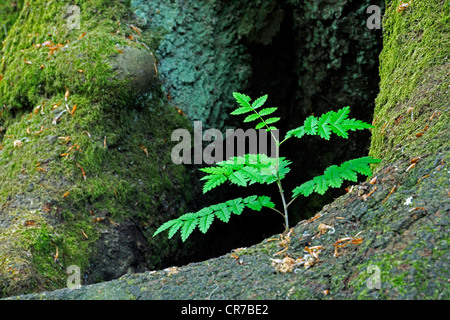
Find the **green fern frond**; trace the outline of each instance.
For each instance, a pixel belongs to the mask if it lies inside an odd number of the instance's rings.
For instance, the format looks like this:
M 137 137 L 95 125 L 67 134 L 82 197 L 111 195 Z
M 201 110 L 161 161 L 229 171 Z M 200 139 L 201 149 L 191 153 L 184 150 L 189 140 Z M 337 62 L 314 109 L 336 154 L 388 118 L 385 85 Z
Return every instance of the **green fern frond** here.
M 315 183 L 315 187 L 314 191 L 319 194 L 323 195 L 327 191 L 329 186 L 328 181 L 325 176 L 321 175 L 323 176 L 317 176 L 313 178 L 313 182 Z
M 230 217 L 232 212 L 232 208 L 228 209 L 228 207 L 226 203 L 219 203 L 221 204 L 214 205 L 210 207 L 213 211 L 216 217 L 220 220 L 226 223 L 229 222 Z
M 256 211 L 260 211 L 263 207 L 274 208 L 275 204 L 271 202 L 271 198 L 267 196 L 262 196 L 256 197 L 258 196 L 250 196 L 243 200 L 243 203 L 245 203 L 247 207 L 251 209 Z
M 248 154 L 238 157 L 233 157 L 228 160 L 217 163 L 215 167 L 203 168 L 200 170 L 208 174 L 200 180 L 206 180 L 203 190 L 204 194 L 214 188 L 219 186 L 227 181 L 233 184 L 245 187 L 254 183 L 265 184 L 270 184 L 277 181 L 278 177 L 282 180 L 290 170 L 289 165 L 292 163 L 284 158 L 274 159 L 262 154 Z
M 256 131 L 257 130 L 258 130 L 263 128 L 267 125 L 263 122 L 261 122 L 259 123 L 255 126 Z
M 317 127 L 318 121 L 316 117 L 312 116 L 311 116 L 307 118 L 304 123 L 304 128 L 307 134 L 310 135 L 316 135 L 317 131 Z
M 245 205 L 241 200 L 239 197 L 238 199 L 230 200 L 224 203 L 227 205 L 227 206 L 234 214 L 239 215 L 244 211 Z
M 208 215 L 205 215 L 200 217 L 198 226 L 200 231 L 205 234 L 211 225 L 213 221 L 215 216 L 212 214 Z
M 275 112 L 279 108 L 273 107 L 269 108 L 265 108 L 259 111 L 259 115 L 262 116 L 266 116 L 271 114 Z
M 155 232 L 154 236 L 155 236 L 159 233 L 173 227 L 178 224 L 179 225 L 178 228 L 182 226 L 181 225 L 178 220 L 171 220 L 166 222 L 158 228 L 157 232 Z M 169 238 L 171 238 L 170 235 Z M 176 233 L 176 230 L 175 231 Z
M 323 195 L 329 188 L 340 188 L 344 180 L 356 182 L 358 173 L 363 175 L 370 176 L 373 174 L 369 164 L 379 163 L 381 160 L 368 157 L 364 157 L 344 162 L 341 166 L 334 165 L 329 167 L 325 170 L 324 174 L 304 183 L 293 190 L 293 198 L 302 195 L 306 197 L 315 192 Z
M 275 123 L 279 121 L 281 119 L 278 117 L 273 117 L 265 120 L 266 125 Z
M 344 163 L 340 166 L 346 170 L 350 170 L 354 171 L 363 175 L 370 176 L 372 175 L 372 171 L 370 167 L 370 164 L 374 163 L 378 163 L 382 161 L 379 159 L 374 159 L 370 157 L 364 157 L 355 160 L 351 160 Z
M 246 117 L 243 122 L 246 123 L 258 120 L 262 121 L 255 126 L 256 131 L 265 127 L 266 127 L 267 131 L 276 130 L 277 128 L 273 126 L 269 127 L 269 124 L 274 124 L 281 119 L 277 117 L 274 117 L 264 120 L 264 116 L 270 115 L 275 112 L 278 108 L 274 107 L 270 108 L 265 108 L 258 111 L 257 109 L 262 107 L 268 99 L 268 95 L 265 95 L 257 99 L 251 104 L 251 98 L 243 94 L 236 92 L 232 94 L 240 106 L 241 107 L 231 112 L 231 115 L 240 115 L 254 112 Z
M 334 188 L 338 188 L 342 185 L 343 181 L 343 179 L 341 175 L 341 168 L 335 165 L 332 165 L 326 169 L 324 173 L 324 177 L 325 177 L 329 186 Z
M 285 139 L 287 139 L 291 137 L 295 137 L 299 139 L 303 137 L 306 133 L 305 126 L 302 126 L 291 130 L 287 132 Z
M 293 190 L 293 198 L 294 198 L 301 194 L 306 197 L 307 197 L 313 193 L 316 187 L 316 185 L 315 181 L 311 180 L 310 180 L 297 187 Z
M 183 220 L 183 224 L 181 228 L 181 237 L 183 242 L 185 241 L 194 230 L 197 226 L 199 222 L 198 216 L 192 213 L 185 215 L 185 219 Z
M 207 180 L 203 187 L 203 193 L 205 193 L 219 186 L 224 183 L 228 180 L 227 175 L 223 174 L 211 174 L 209 175 L 204 177 L 199 180 Z
M 251 112 L 254 110 L 250 107 L 242 107 L 240 108 L 239 108 L 230 113 L 232 115 L 239 115 Z
M 171 227 L 169 231 L 168 238 L 171 239 L 178 230 L 182 227 L 183 223 L 183 221 L 181 220 L 177 221 L 175 221 L 175 224 Z
M 268 98 L 268 95 L 265 95 L 257 99 L 253 102 L 252 107 L 253 109 L 257 109 L 264 105 Z
M 350 107 L 344 107 L 336 112 L 332 111 L 322 115 L 319 119 L 314 116 L 311 116 L 306 119 L 303 126 L 291 130 L 287 132 L 285 139 L 292 137 L 301 138 L 306 134 L 311 135 L 318 135 L 326 140 L 329 140 L 332 133 L 344 138 L 348 138 L 348 131 L 353 131 L 367 129 L 372 127 L 371 125 L 362 121 L 354 119 L 347 119 L 350 111 Z
M 234 92 L 233 95 L 236 100 L 241 107 L 251 107 L 250 100 L 251 102 L 251 98 L 244 94 Z
M 345 180 L 356 182 L 359 174 L 368 176 L 372 175 L 370 165 L 382 160 L 365 157 L 344 162 L 339 166 L 333 165 L 327 168 L 322 175 L 313 178 L 297 187 L 293 191 L 293 199 L 286 203 L 281 181 L 290 170 L 289 165 L 292 163 L 284 158 L 270 158 L 263 154 L 247 154 L 239 157 L 234 157 L 216 164 L 216 166 L 199 169 L 207 174 L 200 180 L 205 181 L 203 189 L 205 193 L 227 182 L 239 186 L 246 187 L 254 183 L 265 184 L 277 183 L 282 197 L 284 212 L 277 210 L 270 197 L 264 196 L 252 196 L 245 198 L 238 198 L 204 208 L 195 213 L 186 213 L 178 218 L 162 224 L 156 231 L 153 237 L 164 231 L 168 231 L 168 237 L 172 238 L 179 230 L 183 243 L 197 227 L 202 233 L 206 233 L 216 218 L 221 221 L 227 223 L 233 214 L 238 215 L 242 214 L 245 208 L 260 212 L 264 207 L 271 208 L 282 215 L 285 220 L 285 227 L 289 229 L 288 207 L 298 196 L 302 195 L 306 197 L 314 193 L 323 194 L 330 188 L 339 188 Z M 279 152 L 279 146 L 286 140 L 292 137 L 301 138 L 306 135 L 317 135 L 329 141 L 332 133 L 344 138 L 348 138 L 349 132 L 373 127 L 361 120 L 349 119 L 350 107 L 345 107 L 337 111 L 331 111 L 318 117 L 310 116 L 305 119 L 303 125 L 287 132 L 285 139 L 280 143 L 274 134 L 277 144 L 277 156 Z M 267 94 L 252 102 L 249 96 L 239 93 L 232 93 L 239 106 L 231 115 L 245 115 L 244 122 L 256 122 L 255 130 L 264 128 L 269 132 L 277 129 L 273 124 L 277 123 L 281 118 L 271 116 L 278 108 L 262 108 L 269 98 Z
M 172 238 L 177 231 L 180 231 L 181 238 L 183 242 L 188 238 L 197 227 L 203 233 L 207 232 L 215 218 L 217 218 L 224 222 L 228 222 L 232 214 L 240 215 L 246 207 L 255 211 L 260 211 L 263 207 L 274 208 L 274 204 L 268 196 L 251 196 L 244 199 L 240 198 L 235 199 L 222 203 L 210 206 L 202 209 L 196 213 L 188 213 L 183 215 L 176 219 L 164 223 L 153 235 L 153 237 L 166 230 L 169 229 L 169 238 Z
M 261 174 L 265 175 L 264 176 L 263 179 L 265 184 L 271 184 L 275 182 L 279 179 L 280 181 L 284 179 L 284 178 L 290 171 L 290 170 L 289 166 L 292 162 L 283 157 L 282 157 L 278 159 L 278 163 L 274 158 L 273 162 L 270 167 L 266 169 L 262 169 Z M 272 170 L 266 174 L 266 170 Z
M 254 121 L 255 120 L 260 118 L 260 115 L 257 113 L 253 113 L 255 114 L 252 114 L 246 117 L 243 122 L 245 123 Z

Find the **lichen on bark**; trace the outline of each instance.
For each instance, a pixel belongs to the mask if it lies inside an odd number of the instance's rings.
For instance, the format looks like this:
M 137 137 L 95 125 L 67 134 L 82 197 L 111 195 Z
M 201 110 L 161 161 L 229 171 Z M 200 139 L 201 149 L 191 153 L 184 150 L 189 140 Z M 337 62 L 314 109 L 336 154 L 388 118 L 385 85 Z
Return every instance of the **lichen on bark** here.
M 161 59 L 160 71 L 164 80 L 163 85 L 166 94 L 170 96 L 172 103 L 183 110 L 191 121 L 202 121 L 205 129 L 212 127 L 221 129 L 228 124 L 229 112 L 234 106 L 232 92 L 247 88 L 251 74 L 251 59 L 248 48 L 243 44 L 243 39 L 268 44 L 277 33 L 284 15 L 278 2 L 265 0 L 243 1 L 202 1 L 192 2 L 187 5 L 184 1 L 149 1 L 133 0 L 131 4 L 137 16 L 152 29 L 161 31 L 162 36 L 161 43 L 157 51 Z

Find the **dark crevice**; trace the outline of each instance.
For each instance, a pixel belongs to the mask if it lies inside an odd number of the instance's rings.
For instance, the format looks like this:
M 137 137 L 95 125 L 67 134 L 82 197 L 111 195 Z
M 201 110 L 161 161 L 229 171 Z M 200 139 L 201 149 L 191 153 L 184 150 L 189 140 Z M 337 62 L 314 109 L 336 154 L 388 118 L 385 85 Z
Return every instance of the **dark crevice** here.
M 343 92 L 340 80 L 349 74 L 348 66 L 354 65 L 360 51 L 366 49 L 362 43 L 348 39 L 350 52 L 342 57 L 342 63 L 338 70 L 330 70 L 322 83 L 326 82 L 328 86 L 313 88 L 314 95 L 308 98 L 316 104 L 308 109 L 301 106 L 303 88 L 299 87 L 298 68 L 301 63 L 300 42 L 298 38 L 299 27 L 294 20 L 294 8 L 287 4 L 281 5 L 285 13 L 278 33 L 274 36 L 269 44 L 256 43 L 253 38 L 242 40 L 251 56 L 252 75 L 247 89 L 241 91 L 255 99 L 265 94 L 270 95 L 265 107 L 279 107 L 276 115 L 282 119 L 277 125 L 280 129 L 280 137 L 284 137 L 287 131 L 303 124 L 304 119 L 311 114 L 318 116 L 325 111 L 336 110 L 352 103 L 351 117 L 371 123 L 375 98 L 378 91 L 378 60 L 372 55 L 366 58 L 375 62 L 362 65 L 358 70 L 358 86 L 362 82 L 366 86 L 363 90 L 365 97 L 358 97 L 352 94 Z M 292 161 L 291 171 L 283 181 L 286 197 L 290 200 L 293 188 L 321 173 L 330 165 L 367 155 L 370 139 L 370 131 L 351 132 L 349 140 L 334 137 L 329 141 L 310 136 L 300 140 L 293 139 L 282 146 L 281 155 Z M 191 260 L 199 261 L 225 254 L 236 248 L 250 246 L 284 230 L 284 220 L 280 215 L 270 210 L 259 212 L 247 210 L 240 216 L 232 216 L 229 223 L 214 222 L 206 235 L 195 231 L 186 244 L 196 249 Z M 196 201 L 200 205 L 193 210 L 200 210 L 203 206 L 251 195 L 265 195 L 270 196 L 278 208 L 283 209 L 277 186 L 273 184 L 268 186 L 253 185 L 247 188 L 238 187 L 234 185 L 225 185 L 213 190 Z M 290 226 L 312 216 L 345 192 L 346 184 L 341 189 L 331 189 L 323 196 L 314 194 L 307 198 L 300 197 L 290 208 Z M 227 125 L 231 127 L 246 129 L 254 127 L 242 123 L 243 118 L 238 116 L 230 119 Z M 347 6 L 343 14 L 349 10 L 353 12 L 358 9 L 353 6 Z M 333 24 L 333 19 L 316 23 Z M 381 53 L 381 40 L 377 48 Z M 345 40 L 347 35 L 340 34 Z M 371 55 L 367 51 L 363 54 Z M 346 104 L 340 105 L 343 100 Z

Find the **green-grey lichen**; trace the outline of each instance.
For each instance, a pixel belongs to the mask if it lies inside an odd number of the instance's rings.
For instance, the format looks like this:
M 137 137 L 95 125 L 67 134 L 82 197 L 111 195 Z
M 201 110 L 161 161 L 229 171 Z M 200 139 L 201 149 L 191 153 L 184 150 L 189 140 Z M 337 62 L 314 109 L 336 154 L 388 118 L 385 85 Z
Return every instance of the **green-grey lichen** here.
M 141 1 L 133 0 L 131 3 L 137 16 L 152 29 L 163 30 L 161 44 L 157 51 L 160 61 L 159 70 L 165 81 L 163 87 L 173 104 L 184 111 L 190 120 L 198 120 L 203 122 L 205 127 L 222 128 L 228 118 L 228 111 L 233 107 L 232 92 L 246 88 L 251 75 L 250 56 L 248 50 L 240 40 L 245 37 L 252 41 L 268 42 L 277 32 L 282 19 L 282 12 L 274 1 L 223 1 L 193 2 L 186 5 L 184 1 L 177 0 L 169 1 Z

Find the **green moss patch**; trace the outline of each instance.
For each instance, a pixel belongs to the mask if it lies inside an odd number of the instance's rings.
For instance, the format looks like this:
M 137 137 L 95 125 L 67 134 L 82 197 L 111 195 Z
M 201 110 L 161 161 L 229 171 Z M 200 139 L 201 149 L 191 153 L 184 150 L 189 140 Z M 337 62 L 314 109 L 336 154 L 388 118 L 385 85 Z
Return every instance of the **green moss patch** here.
M 449 78 L 450 34 L 449 20 L 450 16 L 450 3 L 443 1 L 419 1 L 414 1 L 407 9 L 401 12 L 397 12 L 395 2 L 388 7 L 383 22 L 385 37 L 383 52 L 380 56 L 381 67 L 380 72 L 381 78 L 380 93 L 376 100 L 376 106 L 371 151 L 370 156 L 381 158 L 385 161 L 380 166 L 405 157 L 411 158 L 426 155 L 439 148 L 442 140 L 438 137 L 442 135 L 449 137 L 448 126 L 449 121 L 448 104 L 450 97 L 448 91 Z

